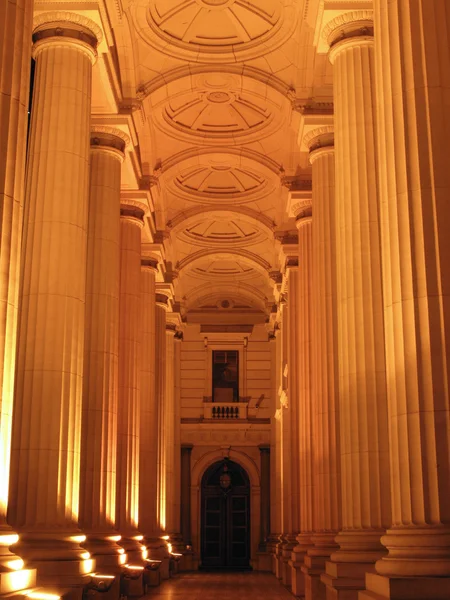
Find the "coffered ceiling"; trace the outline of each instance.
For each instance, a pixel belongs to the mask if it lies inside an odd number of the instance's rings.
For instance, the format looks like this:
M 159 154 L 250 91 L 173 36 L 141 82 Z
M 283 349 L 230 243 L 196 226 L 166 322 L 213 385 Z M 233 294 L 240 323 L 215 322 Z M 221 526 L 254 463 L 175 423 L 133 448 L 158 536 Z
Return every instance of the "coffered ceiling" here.
M 370 7 L 370 1 L 344 0 L 36 0 L 36 18 L 48 11 L 69 11 L 92 19 L 101 31 L 102 39 L 93 80 L 93 119 L 95 123 L 120 128 L 127 137 L 127 155 L 122 174 L 124 192 L 148 206 L 143 241 L 143 252 L 159 257 L 161 264 L 158 286 L 173 293 L 173 304 L 185 322 L 257 323 L 267 321 L 280 291 L 280 277 L 286 257 L 295 251 L 295 219 L 291 189 L 300 189 L 308 195 L 310 175 L 306 149 L 301 138 L 310 127 L 331 124 L 332 69 L 327 60 L 327 45 L 322 33 L 329 21 L 345 11 Z

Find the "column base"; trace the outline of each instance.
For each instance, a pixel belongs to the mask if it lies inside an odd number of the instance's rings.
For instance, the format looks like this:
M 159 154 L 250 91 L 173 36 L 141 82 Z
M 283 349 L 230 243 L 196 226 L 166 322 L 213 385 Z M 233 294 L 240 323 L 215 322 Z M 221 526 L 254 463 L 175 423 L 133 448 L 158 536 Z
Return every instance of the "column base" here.
M 341 531 L 336 538 L 336 542 L 340 544 L 340 549 L 331 555 L 331 561 L 326 562 L 325 574 L 321 575 L 321 580 L 327 588 L 327 600 L 357 600 L 358 592 L 365 589 L 365 578 L 367 573 L 375 573 L 375 563 L 386 554 L 386 550 L 382 545 L 380 540 L 384 530 L 361 530 L 359 531 Z
M 308 551 L 312 548 L 311 534 L 299 534 L 297 537 L 297 544 L 292 551 L 290 564 L 291 570 L 291 579 L 292 581 L 291 590 L 294 595 L 298 597 L 304 597 L 305 593 L 305 575 L 303 571 L 304 562 Z
M 115 532 L 86 532 L 86 541 L 82 543 L 83 547 L 88 551 L 96 563 L 96 571 L 102 574 L 113 574 L 120 573 L 122 565 L 129 561 L 124 549 L 116 543 L 120 540 L 120 536 Z
M 145 546 L 142 544 L 143 536 L 136 531 L 131 531 L 129 532 L 123 533 L 120 540 L 118 540 L 118 545 L 125 551 L 127 558 L 126 565 L 143 566 L 144 564 L 144 554 Z
M 276 545 L 275 556 L 275 574 L 277 578 L 281 580 L 282 578 L 283 553 L 283 546 L 287 541 L 280 535 L 280 542 Z
M 321 580 L 321 576 L 325 571 L 326 562 L 329 560 L 332 553 L 337 550 L 337 545 L 334 540 L 336 536 L 335 532 L 313 534 L 310 541 L 314 544 L 313 548 L 309 549 L 304 559 L 304 565 L 301 570 L 304 574 L 305 588 L 305 600 L 326 600 L 326 587 Z
M 166 540 L 158 537 L 146 538 L 144 544 L 148 552 L 148 558 L 161 561 L 159 572 L 161 580 L 165 580 L 170 578 L 170 561 L 171 557 Z
M 292 552 L 296 545 L 296 534 L 288 534 L 285 538 L 287 541 L 283 544 L 282 548 L 281 571 L 281 579 L 284 586 L 291 588 L 292 584 L 292 577 L 291 558 Z
M 72 532 L 25 532 L 21 533 L 18 541 L 13 548 L 24 560 L 26 567 L 36 569 L 36 583 L 38 587 L 54 588 L 62 590 L 65 595 L 69 588 L 82 588 L 90 581 L 90 575 L 95 569 L 95 560 L 91 558 L 90 553 L 79 545 L 85 541 L 85 536 L 76 530 Z
M 358 593 L 358 600 L 448 600 L 450 597 L 450 577 L 404 577 L 400 578 L 383 576 L 374 573 L 366 574 L 365 590 Z
M 358 596 L 358 592 L 365 589 L 365 577 L 367 573 L 374 572 L 374 562 L 366 563 L 338 563 L 327 561 L 325 567 L 325 572 L 321 576 L 321 581 L 326 587 L 326 596 L 327 600 L 357 600 Z

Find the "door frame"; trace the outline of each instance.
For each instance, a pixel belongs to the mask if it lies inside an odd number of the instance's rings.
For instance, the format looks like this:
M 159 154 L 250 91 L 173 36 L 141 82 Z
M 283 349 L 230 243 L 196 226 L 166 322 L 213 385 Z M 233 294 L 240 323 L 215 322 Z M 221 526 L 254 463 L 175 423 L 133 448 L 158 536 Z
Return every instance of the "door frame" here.
M 260 483 L 259 451 L 258 447 L 249 447 L 247 452 L 230 448 L 217 448 L 211 451 L 211 448 L 194 446 L 191 467 L 191 526 L 193 550 L 199 557 L 201 540 L 201 483 L 203 475 L 207 468 L 227 456 L 233 461 L 238 463 L 248 474 L 250 481 L 250 513 L 251 517 L 250 564 L 253 568 L 257 568 L 257 555 L 260 537 L 260 496 L 261 492 Z M 199 455 L 195 453 L 199 450 Z

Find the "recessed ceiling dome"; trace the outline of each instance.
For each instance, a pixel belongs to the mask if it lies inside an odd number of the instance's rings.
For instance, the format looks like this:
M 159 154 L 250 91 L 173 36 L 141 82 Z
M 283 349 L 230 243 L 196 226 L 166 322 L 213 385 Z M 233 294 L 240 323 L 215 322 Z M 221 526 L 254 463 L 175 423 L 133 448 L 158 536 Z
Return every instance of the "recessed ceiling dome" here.
M 241 247 L 251 245 L 263 241 L 267 238 L 262 231 L 258 229 L 252 223 L 234 218 L 199 218 L 199 220 L 188 227 L 178 234 L 178 239 L 197 246 L 209 247 L 212 245 L 219 245 L 223 246 L 225 242 L 228 246 L 237 247 Z
M 140 34 L 150 43 L 155 46 L 163 40 L 166 44 L 164 51 L 178 58 L 199 62 L 226 62 L 256 58 L 279 46 L 291 36 L 295 28 L 298 14 L 298 3 L 294 0 L 149 0 L 137 0 L 135 16 Z
M 240 137 L 259 132 L 269 125 L 273 119 L 273 113 L 264 100 L 247 93 L 235 93 L 223 90 L 224 91 L 194 92 L 171 99 L 164 108 L 163 117 L 164 121 L 172 127 L 187 134 L 203 138 L 208 137 L 213 143 L 218 139 L 225 139 L 238 136 Z
M 207 280 L 212 277 L 222 279 L 230 279 L 242 278 L 247 279 L 255 277 L 260 273 L 243 261 L 229 257 L 220 256 L 216 258 L 210 258 L 200 265 L 194 267 L 191 271 L 191 275 Z
M 213 46 L 241 45 L 262 37 L 273 29 L 280 17 L 280 5 L 278 0 L 153 0 L 150 5 L 150 14 L 153 21 L 161 31 L 173 40 L 189 45 L 195 45 L 206 50 Z
M 235 206 L 268 196 L 279 183 L 279 176 L 272 171 L 266 166 L 253 159 L 237 154 L 215 152 L 210 154 L 194 155 L 167 169 L 164 178 L 168 192 L 187 201 L 211 205 L 227 203 Z

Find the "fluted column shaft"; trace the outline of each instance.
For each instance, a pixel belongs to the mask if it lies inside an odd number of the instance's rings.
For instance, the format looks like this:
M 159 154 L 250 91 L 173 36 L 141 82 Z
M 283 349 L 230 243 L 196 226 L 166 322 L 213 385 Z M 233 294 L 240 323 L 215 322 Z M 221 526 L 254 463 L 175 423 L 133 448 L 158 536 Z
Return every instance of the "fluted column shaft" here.
M 84 364 L 82 421 L 80 506 L 79 522 L 87 536 L 85 546 L 97 560 L 97 567 L 119 564 L 118 546 L 111 539 L 114 535 L 116 513 L 116 466 L 118 387 L 119 315 L 120 235 L 120 200 L 121 168 L 125 143 L 119 136 L 94 132 L 91 136 L 90 195 L 87 261 L 86 318 Z
M 294 367 L 297 373 L 298 381 L 298 405 L 296 413 L 293 417 L 296 423 L 296 446 L 293 454 L 299 454 L 296 462 L 298 487 L 300 496 L 296 506 L 299 521 L 297 529 L 299 533 L 297 537 L 297 543 L 292 554 L 293 567 L 292 580 L 292 591 L 297 596 L 303 596 L 305 592 L 305 581 L 302 569 L 306 552 L 311 543 L 313 505 L 312 460 L 311 403 L 312 393 L 311 360 L 312 341 L 311 334 L 311 286 L 312 264 L 311 205 L 309 200 L 298 215 L 297 223 L 298 231 L 298 267 L 293 283 L 296 288 L 295 304 L 297 308 L 295 321 L 291 325 L 297 342 L 296 361 Z
M 16 392 L 12 452 L 10 520 L 22 532 L 19 547 L 24 558 L 37 564 L 42 557 L 39 549 L 46 545 L 46 567 L 40 569 L 38 583 L 80 583 L 82 550 L 70 533 L 77 532 L 79 488 L 82 388 L 84 345 L 87 225 L 92 64 L 95 59 L 96 38 L 90 29 L 78 25 L 75 35 L 69 23 L 61 23 L 61 30 L 41 28 L 34 33 L 34 51 L 36 70 L 26 189 L 27 214 L 25 219 L 23 277 Z M 74 561 L 59 568 L 52 559 Z
M 117 472 L 117 501 L 116 512 L 117 526 L 122 537 L 121 544 L 128 553 L 128 558 L 136 560 L 140 558 L 140 546 L 138 542 L 139 535 L 137 530 L 139 518 L 139 452 L 140 416 L 140 352 L 141 330 L 141 236 L 144 211 L 135 207 L 122 205 L 120 221 L 120 304 L 119 327 L 119 396 L 118 419 Z
M 312 323 L 314 339 L 312 367 L 313 389 L 313 402 L 315 406 L 315 416 L 310 415 L 314 422 L 312 427 L 315 446 L 313 468 L 316 472 L 315 509 L 307 521 L 314 529 L 323 533 L 329 532 L 330 541 L 339 531 L 341 524 L 341 479 L 339 417 L 339 389 L 337 347 L 337 298 L 335 188 L 335 166 L 334 145 L 329 145 L 311 152 L 310 158 L 312 165 L 314 217 L 312 225 Z M 305 414 L 305 421 L 309 420 Z
M 364 589 L 365 572 L 372 570 L 376 560 L 384 552 L 379 539 L 390 521 L 387 408 L 383 325 L 380 238 L 376 173 L 373 62 L 373 27 L 368 12 L 354 12 L 337 19 L 329 38 L 331 46 L 330 58 L 334 66 L 334 77 L 336 166 L 336 193 L 338 284 L 338 338 L 341 445 L 343 529 L 336 539 L 341 548 L 327 565 L 327 575 L 322 579 L 328 587 L 330 599 L 342 594 L 356 598 L 358 589 Z
M 19 1 L 2 3 L 0 10 L 0 71 L 2 75 L 0 82 L 0 206 L 2 207 L 0 221 L 0 386 L 0 533 L 10 534 L 11 529 L 6 522 L 8 500 L 13 400 L 16 359 L 20 257 L 23 218 L 26 142 L 28 111 L 31 55 L 30 42 L 32 30 L 33 2 Z M 3 558 L 11 557 L 0 536 L 0 566 L 4 567 Z M 9 545 L 11 538 L 5 537 L 5 545 Z
M 174 384 L 175 388 L 174 393 L 174 464 L 173 468 L 174 474 L 173 479 L 174 483 L 173 498 L 173 530 L 181 541 L 181 524 L 180 520 L 181 514 L 181 424 L 181 351 L 182 333 L 177 333 L 175 337 L 174 358 Z
M 301 380 L 302 371 L 301 366 L 302 360 L 299 335 L 300 326 L 302 318 L 300 311 L 302 307 L 301 291 L 301 277 L 297 267 L 289 267 L 288 292 L 288 303 L 289 307 L 287 327 L 288 347 L 288 387 L 289 407 L 290 435 L 292 446 L 292 451 L 290 459 L 291 479 L 291 516 L 290 529 L 288 533 L 292 535 L 291 543 L 295 546 L 295 536 L 300 531 L 299 476 L 299 461 L 297 441 L 299 425 L 298 421 L 300 392 L 304 390 L 305 382 Z
M 157 269 L 157 261 L 144 258 L 142 262 L 141 281 L 141 321 L 142 325 L 141 350 L 141 409 L 140 432 L 140 450 L 139 515 L 139 527 L 144 535 L 146 545 L 153 543 L 159 532 L 157 516 L 157 497 L 156 492 L 158 483 L 157 472 L 158 442 L 159 433 L 158 426 L 158 407 L 156 399 L 155 378 L 156 372 L 155 367 L 157 350 L 156 345 L 156 324 L 155 319 L 156 311 L 155 276 Z
M 163 478 L 165 479 L 165 502 L 166 524 L 165 529 L 169 535 L 175 533 L 174 526 L 174 505 L 175 493 L 174 470 L 174 443 L 175 423 L 174 419 L 175 385 L 174 377 L 175 355 L 175 342 L 174 338 L 176 331 L 174 324 L 166 323 L 166 362 L 165 366 L 166 370 L 165 381 L 165 398 L 162 406 L 163 412 L 163 423 L 162 436 L 164 460 L 163 462 L 164 466 Z
M 156 292 L 156 311 L 155 315 L 156 347 L 157 348 L 155 366 L 155 386 L 156 400 L 158 411 L 158 444 L 157 467 L 157 510 L 159 534 L 161 536 L 165 534 L 167 525 L 166 504 L 166 497 L 167 491 L 165 473 L 166 473 L 164 443 L 164 408 L 166 389 L 166 313 L 168 309 L 168 298 L 166 295 Z M 163 541 L 162 545 L 154 556 L 160 558 L 163 562 L 160 569 L 161 577 L 166 580 L 169 576 L 169 556 L 167 547 Z
M 347 577 L 355 598 L 357 587 L 364 588 L 364 575 L 384 552 L 380 539 L 391 518 L 388 426 L 384 337 L 381 253 L 375 134 L 375 99 L 373 25 L 367 11 L 345 14 L 330 35 L 330 59 L 334 66 L 334 92 L 335 126 L 338 287 L 339 389 L 340 405 L 343 531 L 336 537 L 341 549 L 332 557 L 333 563 L 344 564 L 343 568 L 327 566 L 327 573 L 339 580 Z M 336 585 L 341 589 L 344 584 L 340 580 Z M 346 563 L 353 563 L 350 571 Z
M 166 370 L 165 366 L 166 358 L 166 323 L 167 297 L 157 293 L 156 318 L 156 343 L 157 351 L 155 365 L 155 381 L 156 399 L 158 406 L 158 479 L 157 498 L 158 506 L 157 510 L 158 516 L 158 524 L 160 531 L 165 531 L 166 524 L 165 505 L 165 480 L 163 476 L 164 472 L 164 457 L 162 451 L 163 406 L 165 395 L 165 388 Z
M 439 580 L 415 582 L 416 589 L 421 589 L 424 598 L 437 584 L 444 585 L 450 574 L 450 424 L 449 412 L 450 272 L 448 267 L 450 214 L 449 210 L 450 172 L 448 164 L 448 133 L 450 129 L 450 116 L 448 108 L 450 57 L 450 14 L 446 0 L 434 0 L 413 2 L 376 0 L 374 4 L 376 32 L 375 62 L 378 88 L 380 185 L 384 272 L 386 345 L 390 430 L 390 461 L 392 473 L 392 527 L 382 541 L 390 553 L 376 564 L 377 572 L 394 577 L 447 577 Z M 444 593 L 450 595 L 448 585 Z

